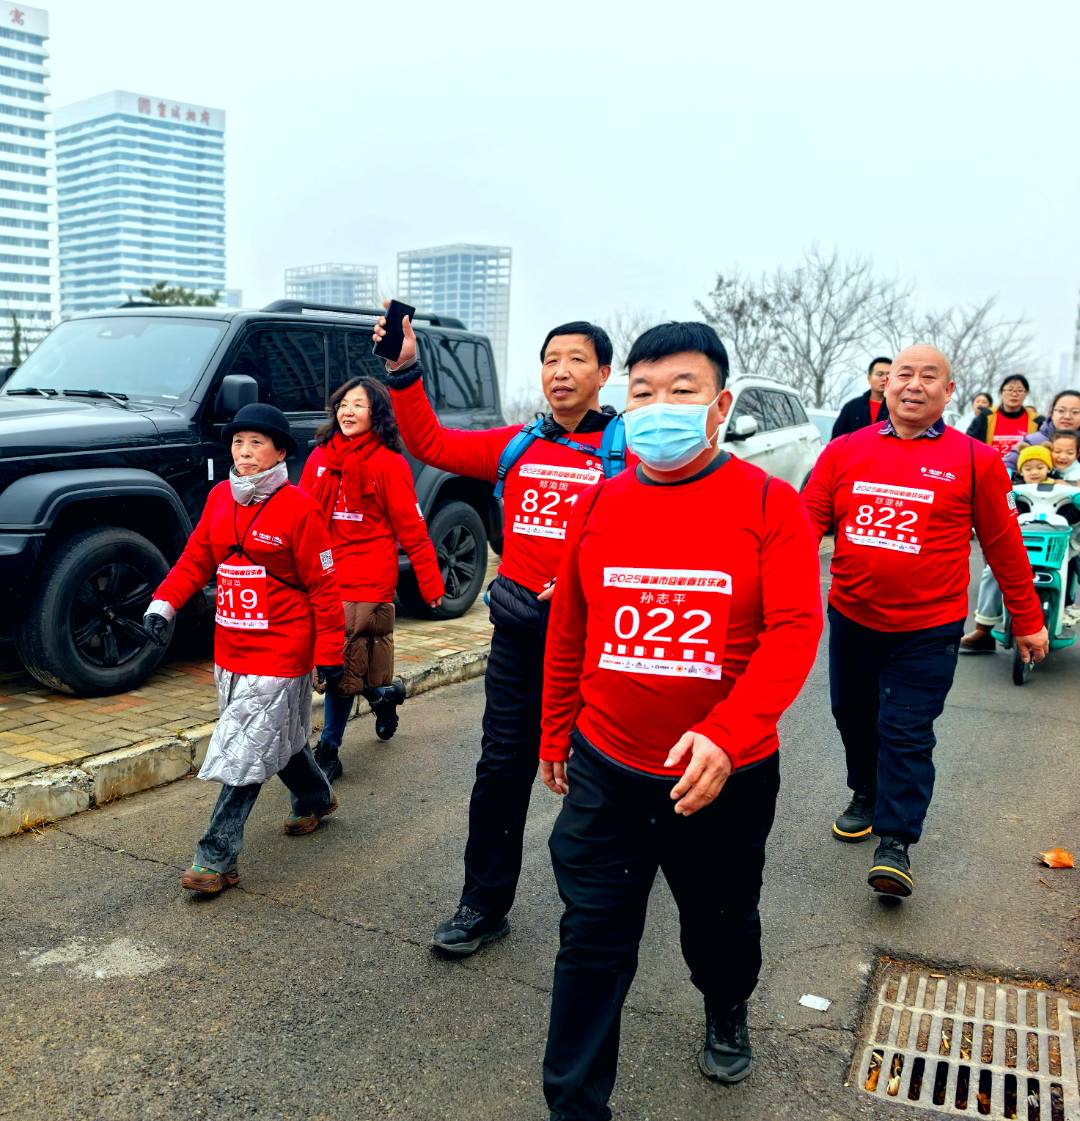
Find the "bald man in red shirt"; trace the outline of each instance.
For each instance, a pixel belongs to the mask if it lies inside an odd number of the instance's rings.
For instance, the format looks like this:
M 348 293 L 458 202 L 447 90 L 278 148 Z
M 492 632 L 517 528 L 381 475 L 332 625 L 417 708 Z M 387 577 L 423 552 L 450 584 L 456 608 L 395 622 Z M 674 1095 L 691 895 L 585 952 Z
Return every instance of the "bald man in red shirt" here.
M 933 792 L 934 721 L 941 713 L 951 686 L 968 606 L 970 541 L 973 528 L 1013 616 L 1015 640 L 1027 659 L 1040 660 L 1048 650 L 1048 639 L 1011 495 L 1011 484 L 997 451 L 945 425 L 941 417 L 954 389 L 948 359 L 934 348 L 920 344 L 904 350 L 894 361 L 885 388 L 889 419 L 832 441 L 821 454 L 803 497 L 819 538 L 835 526 L 836 540 L 829 597 L 831 705 L 845 748 L 851 801 L 832 828 L 840 841 L 861 842 L 875 832 L 880 840 L 867 881 L 879 893 L 906 898 L 914 889 L 908 846 L 918 841 Z

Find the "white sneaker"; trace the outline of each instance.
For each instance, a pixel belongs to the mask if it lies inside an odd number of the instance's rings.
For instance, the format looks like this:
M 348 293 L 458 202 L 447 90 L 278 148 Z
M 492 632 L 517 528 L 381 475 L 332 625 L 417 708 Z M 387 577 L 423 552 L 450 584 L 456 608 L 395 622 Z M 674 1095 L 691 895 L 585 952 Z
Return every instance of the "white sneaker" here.
M 1080 622 L 1080 605 L 1072 605 L 1065 608 L 1063 612 L 1063 625 L 1070 627 L 1074 626 Z

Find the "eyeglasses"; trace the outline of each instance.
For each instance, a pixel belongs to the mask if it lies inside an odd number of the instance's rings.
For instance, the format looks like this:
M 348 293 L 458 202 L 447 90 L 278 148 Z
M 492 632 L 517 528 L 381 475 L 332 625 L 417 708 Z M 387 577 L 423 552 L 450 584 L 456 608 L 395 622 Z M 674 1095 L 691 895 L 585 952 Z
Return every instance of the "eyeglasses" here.
M 351 408 L 353 411 L 368 410 L 372 409 L 370 405 L 349 405 L 344 401 L 340 401 L 335 407 L 336 411 L 340 412 L 346 409 Z

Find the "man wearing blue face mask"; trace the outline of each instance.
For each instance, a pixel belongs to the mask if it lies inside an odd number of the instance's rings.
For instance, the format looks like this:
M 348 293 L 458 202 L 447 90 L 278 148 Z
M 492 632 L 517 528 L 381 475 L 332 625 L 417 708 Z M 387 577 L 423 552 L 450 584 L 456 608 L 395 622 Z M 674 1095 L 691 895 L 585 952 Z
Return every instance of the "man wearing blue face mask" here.
M 614 1087 L 622 1005 L 634 976 L 650 889 L 660 868 L 679 906 L 681 943 L 692 981 L 705 997 L 706 1027 L 699 1067 L 710 1080 L 736 1083 L 751 1072 L 746 1007 L 761 965 L 759 901 L 766 842 L 779 786 L 777 720 L 797 694 L 812 663 L 821 627 L 818 556 L 807 515 L 793 488 L 720 450 L 716 437 L 731 405 L 725 348 L 710 326 L 669 322 L 643 333 L 630 352 L 627 441 L 641 463 L 581 495 L 568 531 L 552 605 L 544 672 L 541 765 L 544 782 L 556 793 L 567 794 L 550 840 L 554 872 L 564 904 L 544 1071 L 545 1094 L 553 1119 L 610 1119 L 607 1101 Z

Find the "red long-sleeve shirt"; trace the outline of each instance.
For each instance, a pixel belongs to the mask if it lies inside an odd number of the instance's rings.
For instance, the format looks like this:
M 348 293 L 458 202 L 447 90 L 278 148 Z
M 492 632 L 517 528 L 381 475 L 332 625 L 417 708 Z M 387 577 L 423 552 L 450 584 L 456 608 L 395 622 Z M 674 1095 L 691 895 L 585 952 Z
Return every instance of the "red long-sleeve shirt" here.
M 214 661 L 224 669 L 239 673 L 293 678 L 312 671 L 315 665 L 341 665 L 344 642 L 344 617 L 324 513 L 309 495 L 288 484 L 263 503 L 241 506 L 232 497 L 228 480 L 212 488 L 201 518 L 178 561 L 152 597 L 169 602 L 177 611 L 217 573 L 217 600 Z M 229 555 L 239 541 L 245 556 Z
M 573 505 L 585 489 L 603 478 L 602 461 L 549 440 L 536 439 L 522 455 L 505 480 L 503 495 L 505 527 L 504 546 L 499 573 L 538 594 L 557 573 Z M 443 428 L 428 401 L 421 380 L 405 388 L 391 391 L 398 424 L 408 450 L 422 462 L 453 473 L 496 482 L 499 458 L 508 443 L 524 426 L 520 425 L 473 431 Z M 603 431 L 568 434 L 574 442 L 600 448 Z M 627 452 L 627 465 L 637 463 L 636 457 Z
M 444 588 L 435 551 L 417 500 L 410 467 L 402 455 L 381 446 L 371 454 L 365 465 L 373 490 L 364 497 L 362 510 L 349 510 L 345 502 L 344 487 L 340 487 L 330 524 L 330 533 L 337 576 L 343 599 L 355 602 L 383 603 L 392 601 L 398 578 L 397 541 L 401 543 L 413 564 L 420 592 L 426 602 L 444 595 Z M 326 471 L 326 458 L 322 447 L 316 447 L 308 458 L 299 485 L 302 491 L 312 493 L 316 480 Z
M 796 697 L 813 662 L 822 624 L 818 557 L 808 519 L 796 493 L 783 480 L 770 479 L 763 507 L 764 472 L 732 457 L 704 478 L 672 486 L 651 485 L 631 469 L 582 496 L 574 515 L 553 598 L 545 656 L 541 759 L 566 760 L 574 723 L 592 744 L 623 764 L 654 774 L 677 775 L 685 768 L 662 766 L 672 747 L 687 730 L 699 731 L 723 749 L 737 768 L 777 751 L 776 721 Z
M 982 550 L 996 577 L 1013 618 L 1013 632 L 1023 635 L 1039 632 L 1043 624 L 1006 471 L 996 450 L 947 427 L 937 437 L 902 440 L 876 425 L 830 442 L 819 458 L 803 496 L 818 537 L 835 525 L 836 539 L 829 603 L 844 615 L 869 628 L 882 631 L 913 631 L 966 618 L 971 529 L 975 528 Z

